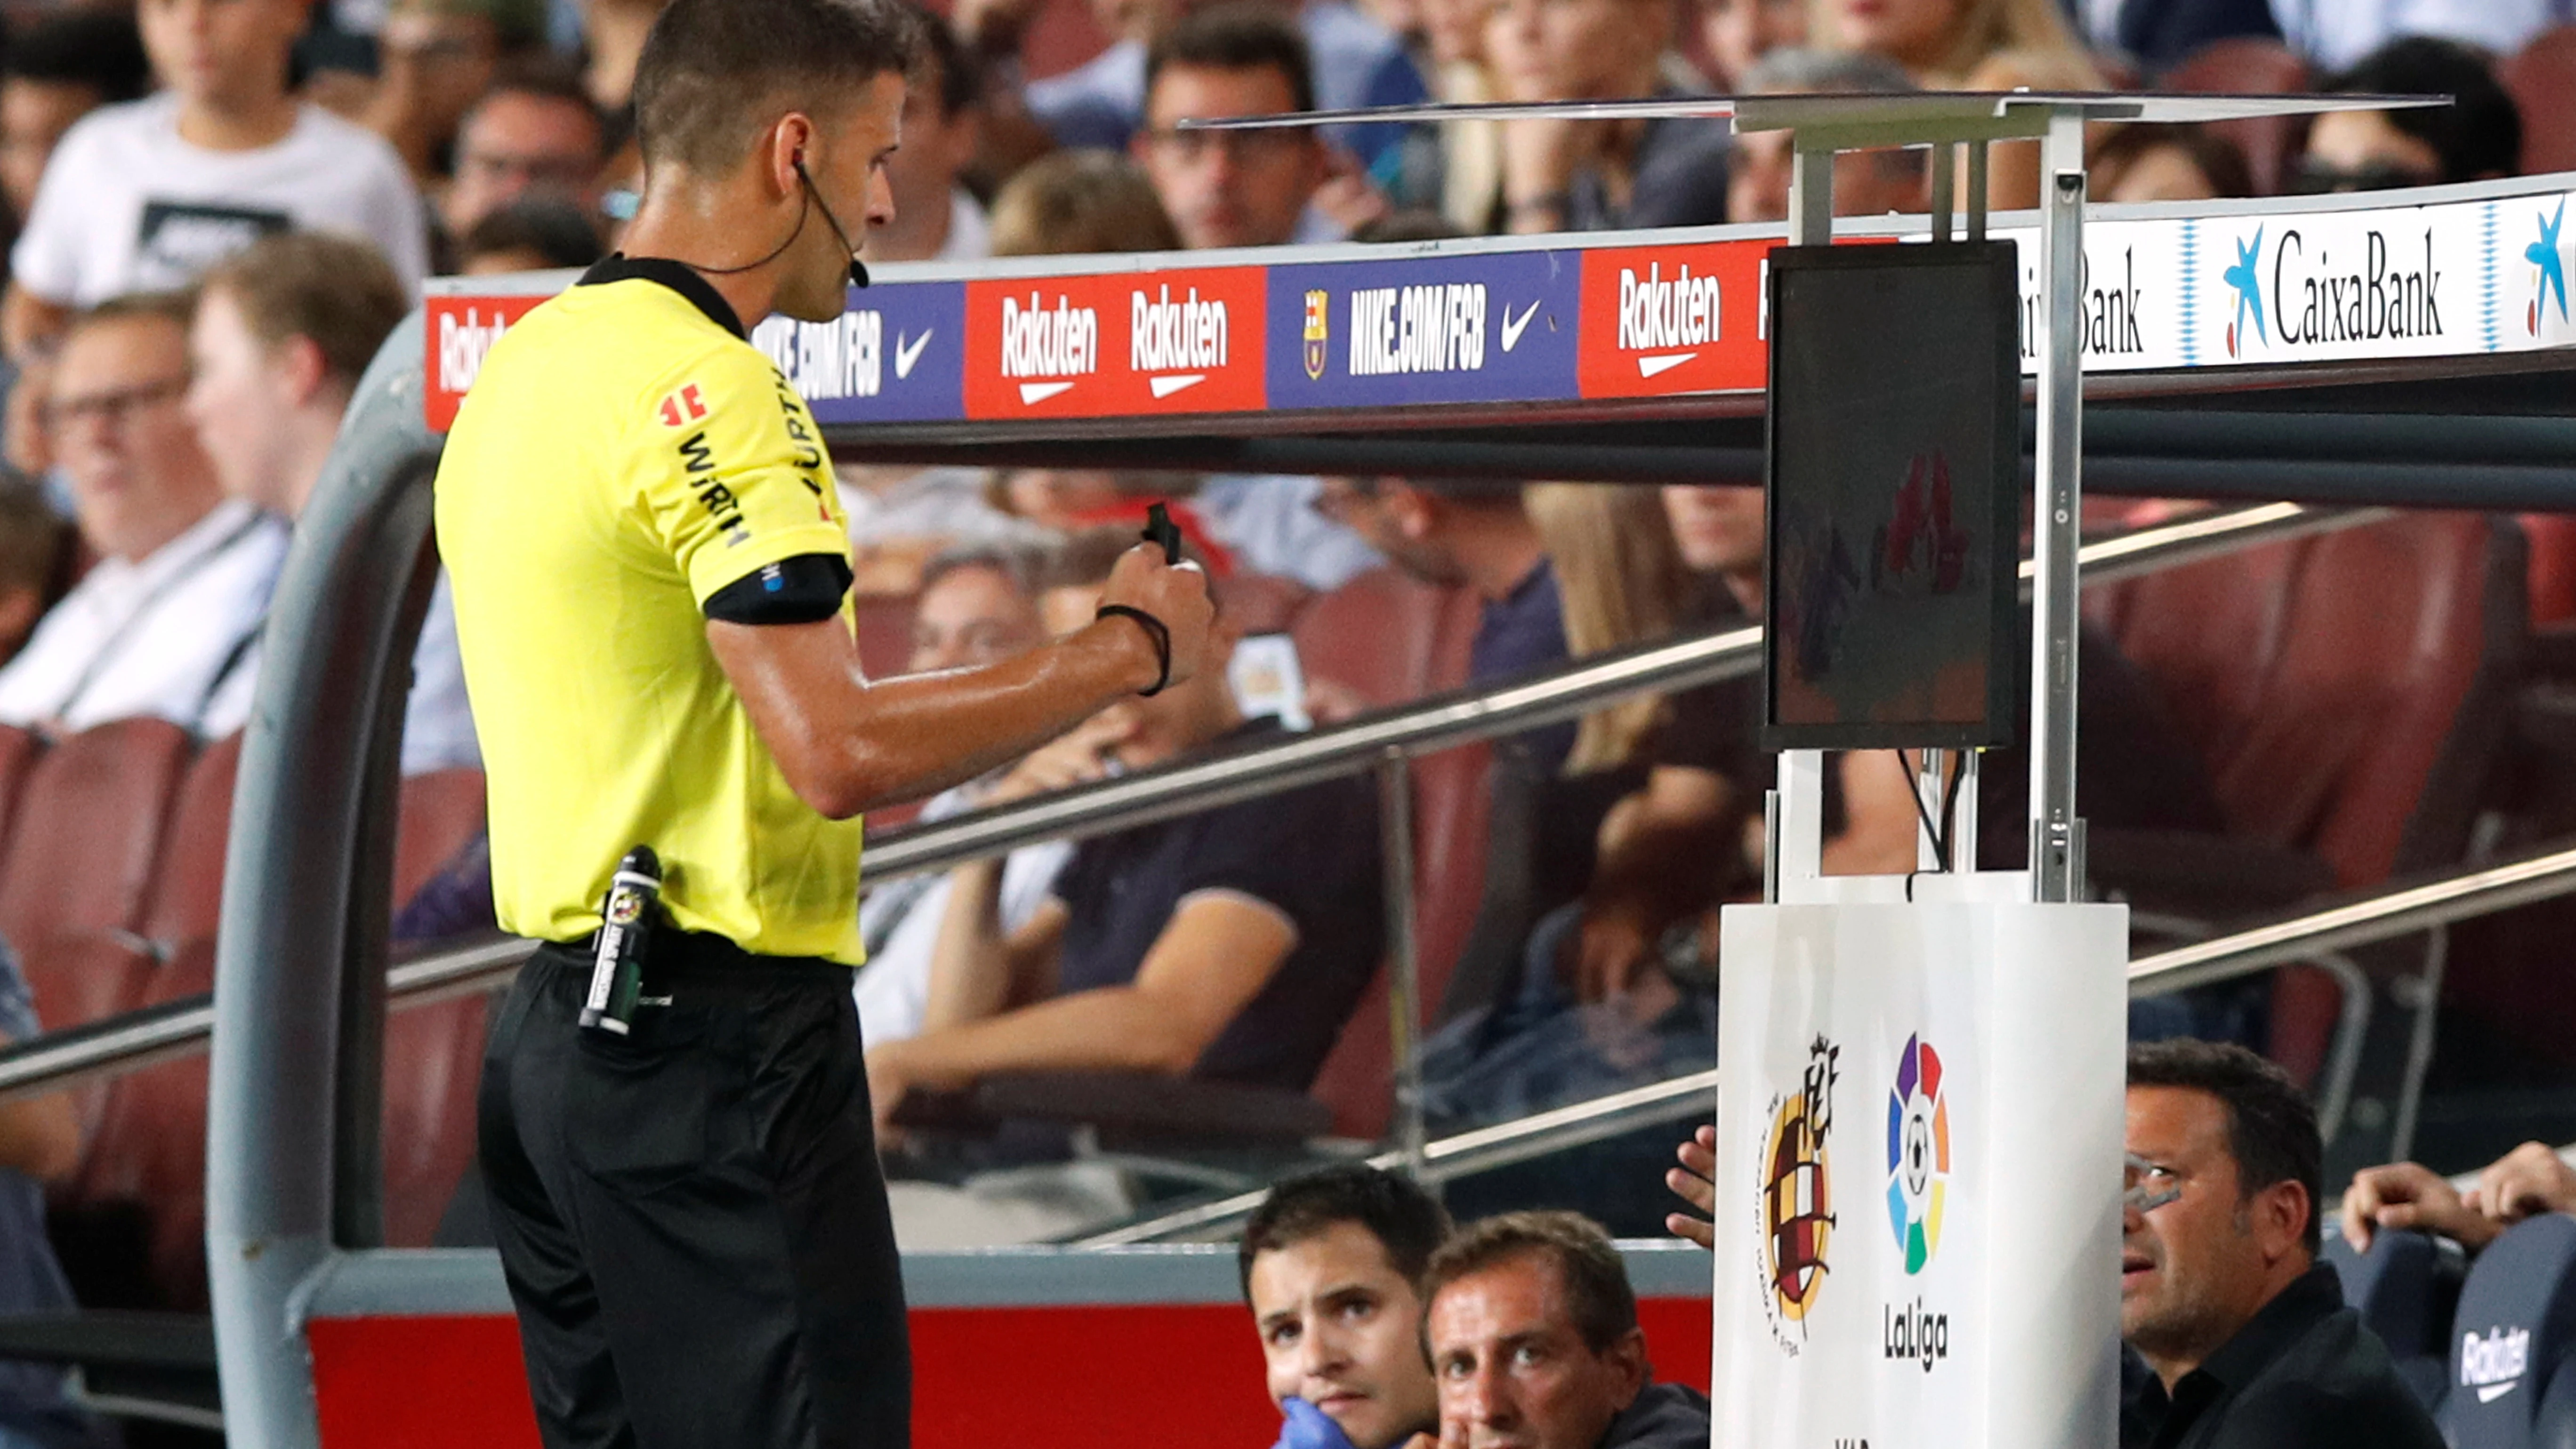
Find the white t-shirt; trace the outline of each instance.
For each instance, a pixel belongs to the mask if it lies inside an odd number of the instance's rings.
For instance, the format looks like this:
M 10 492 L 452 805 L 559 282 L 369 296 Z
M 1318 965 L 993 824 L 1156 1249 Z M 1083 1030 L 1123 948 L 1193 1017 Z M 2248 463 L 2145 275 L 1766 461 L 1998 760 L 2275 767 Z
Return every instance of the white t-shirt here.
M 2438 36 L 2481 47 L 2498 56 L 2510 56 L 2550 24 L 2576 19 L 2576 10 L 2565 0 L 2271 0 L 2271 8 L 2289 44 L 2323 72 L 2346 69 L 2391 40 L 2414 35 Z
M 438 574 L 413 657 L 402 737 L 400 771 L 405 777 L 453 768 L 481 768 L 482 761 L 466 694 L 449 579 L 443 569 Z M 208 738 L 218 738 L 247 723 L 263 648 L 255 643 L 241 666 L 229 674 L 207 710 Z
M 286 548 L 286 525 L 235 499 L 219 505 L 190 528 L 143 560 L 103 559 L 44 617 L 22 651 L 0 671 L 0 723 L 25 726 L 57 724 L 69 732 L 119 718 L 150 716 L 172 720 L 210 739 L 234 732 L 246 721 L 246 697 L 232 718 L 219 706 L 233 695 L 232 679 L 253 669 L 250 658 Z
M 987 260 L 991 255 L 991 224 L 985 208 L 963 187 L 952 187 L 949 227 L 942 247 L 932 260 L 942 262 Z
M 951 876 L 944 874 L 933 877 L 908 877 L 871 890 L 861 905 L 861 929 L 870 953 L 852 988 L 865 1040 L 870 1046 L 920 1036 L 924 1025 L 930 976 L 937 939 L 952 890 Z M 1004 861 L 998 913 L 1004 932 L 1018 931 L 1050 896 L 1053 882 L 1073 852 L 1073 842 L 1052 839 L 1009 852 Z M 970 787 L 957 787 L 934 798 L 918 817 L 925 822 L 946 818 L 971 807 Z
M 94 111 L 67 131 L 46 168 L 24 230 L 11 253 L 13 275 L 33 296 L 60 305 L 86 307 L 126 292 L 173 289 L 188 284 L 214 262 L 271 233 L 300 229 L 341 233 L 371 241 L 383 250 L 397 275 L 414 291 L 427 266 L 425 218 L 419 197 L 399 156 L 379 136 L 311 105 L 302 106 L 292 131 L 275 145 L 248 151 L 212 151 L 190 144 L 178 135 L 178 100 L 166 94 Z

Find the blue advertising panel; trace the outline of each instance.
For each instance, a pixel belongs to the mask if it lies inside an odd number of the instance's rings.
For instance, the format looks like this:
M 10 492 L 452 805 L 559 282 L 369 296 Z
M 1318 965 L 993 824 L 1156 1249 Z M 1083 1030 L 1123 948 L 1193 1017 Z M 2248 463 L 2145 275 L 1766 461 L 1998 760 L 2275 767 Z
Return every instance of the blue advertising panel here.
M 1340 263 L 1272 266 L 1268 286 L 1267 400 L 1273 409 L 1380 407 L 1394 405 L 1564 399 L 1575 396 L 1580 253 L 1569 250 L 1412 257 Z
M 965 288 L 960 282 L 884 283 L 850 292 L 847 312 L 833 323 L 801 323 L 774 316 L 755 328 L 752 338 L 797 388 L 820 423 L 837 424 L 961 420 L 964 416 L 961 388 L 964 360 Z

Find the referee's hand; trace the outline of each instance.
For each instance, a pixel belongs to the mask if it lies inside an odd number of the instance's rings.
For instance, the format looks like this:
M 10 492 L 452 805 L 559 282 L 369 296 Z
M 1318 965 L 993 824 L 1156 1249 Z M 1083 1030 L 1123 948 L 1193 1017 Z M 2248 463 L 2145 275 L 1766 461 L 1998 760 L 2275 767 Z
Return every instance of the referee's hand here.
M 1166 564 L 1159 546 L 1139 543 L 1119 559 L 1105 587 L 1101 604 L 1135 608 L 1161 622 L 1168 631 L 1170 654 L 1169 684 L 1179 685 L 1200 671 L 1206 662 L 1214 611 L 1204 574 L 1194 561 Z M 1152 687 L 1162 664 L 1145 631 L 1128 627 L 1124 631 L 1134 637 L 1142 665 L 1140 690 Z

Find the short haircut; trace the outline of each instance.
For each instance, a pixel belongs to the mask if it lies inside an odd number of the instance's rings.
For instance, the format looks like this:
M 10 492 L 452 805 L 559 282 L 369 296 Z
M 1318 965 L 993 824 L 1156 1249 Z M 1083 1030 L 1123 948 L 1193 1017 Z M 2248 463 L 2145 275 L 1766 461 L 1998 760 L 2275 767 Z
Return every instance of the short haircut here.
M 2321 1248 L 2322 1146 L 2315 1110 L 2307 1097 L 2282 1068 L 2240 1045 L 2181 1038 L 2131 1046 L 2126 1064 L 2129 1088 L 2160 1087 L 2199 1091 L 2216 1098 L 2226 1112 L 2229 1153 L 2236 1163 L 2241 1203 L 2256 1192 L 2288 1180 L 2304 1186 L 2310 1207 L 2302 1241 L 2312 1259 Z
M 1238 1248 L 1239 1281 L 1248 1305 L 1250 1272 L 1258 1255 L 1291 1247 L 1347 1222 L 1365 1229 L 1380 1243 L 1395 1271 L 1418 1288 L 1433 1257 L 1453 1228 L 1444 1207 L 1409 1176 L 1357 1163 L 1327 1167 L 1278 1183 L 1247 1220 Z
M 705 172 L 723 171 L 740 162 L 764 123 L 785 108 L 815 109 L 850 95 L 884 74 L 908 74 L 916 64 L 922 43 L 913 11 L 894 0 L 670 0 L 654 22 L 637 65 L 633 97 L 639 143 L 647 169 L 666 162 Z
M 1180 250 L 1182 240 L 1148 177 L 1134 161 L 1119 153 L 1094 149 L 1051 152 L 1022 168 L 998 191 L 991 212 L 991 248 L 996 257 L 1142 252 Z
M 192 322 L 198 293 L 192 288 L 179 290 L 132 292 L 112 296 L 73 314 L 65 333 L 66 339 L 92 326 L 135 320 L 155 320 L 169 323 L 181 332 L 183 339 Z
M 352 386 L 411 307 L 407 292 L 380 250 L 364 240 L 329 233 L 293 232 L 268 237 L 216 263 L 201 280 L 201 291 L 220 291 L 232 300 L 252 334 L 271 347 L 298 337 L 309 339 L 320 352 L 330 378 Z
M 1316 107 L 1311 54 L 1303 35 L 1286 11 L 1258 0 L 1227 0 L 1187 14 L 1149 48 L 1146 65 L 1146 96 L 1163 70 L 1172 66 L 1231 71 L 1273 69 L 1288 83 L 1291 111 L 1310 111 Z
M 1023 598 L 1034 601 L 1044 587 L 1053 564 L 1054 549 L 1014 543 L 975 543 L 950 546 L 936 553 L 924 564 L 916 593 L 926 593 L 949 574 L 969 569 L 988 569 L 1002 576 Z
M 50 603 L 66 579 L 71 552 L 72 524 L 55 510 L 39 484 L 12 469 L 0 468 L 0 591 L 31 591 Z
M 465 124 L 499 98 L 514 95 L 534 98 L 580 111 L 590 121 L 604 162 L 610 125 L 576 69 L 552 55 L 516 59 L 502 66 L 493 84 L 467 111 Z
M 585 268 L 600 260 L 605 250 L 597 229 L 577 205 L 556 196 L 529 193 L 486 213 L 463 237 L 457 246 L 462 261 L 513 251 L 528 251 L 539 255 L 551 268 Z
M 1602 1354 L 1639 1328 L 1636 1298 L 1615 1244 L 1600 1225 L 1579 1213 L 1564 1211 L 1523 1211 L 1483 1218 L 1460 1229 L 1433 1257 L 1426 1274 L 1423 1296 L 1427 1306 L 1447 1287 L 1468 1276 L 1530 1256 L 1552 1262 L 1565 1289 L 1577 1333 L 1590 1352 Z
M 2440 157 L 2444 182 L 2463 182 L 2491 174 L 2510 175 L 2518 170 L 2523 124 L 2516 105 L 2481 52 L 2453 41 L 2417 36 L 2392 41 L 2319 86 L 2321 92 L 2379 94 L 2447 94 L 2455 97 L 2454 105 L 2381 112 L 2392 128 L 2427 145 Z
M 935 93 L 941 118 L 950 119 L 976 106 L 982 99 L 984 83 L 980 62 L 945 20 L 915 0 L 903 0 L 912 11 L 923 48 L 913 71 L 917 79 L 925 71 L 935 71 Z
M 4 56 L 0 56 L 0 75 L 33 82 L 91 86 L 106 103 L 137 99 L 151 87 L 151 70 L 132 11 L 98 8 L 56 10 L 8 38 Z

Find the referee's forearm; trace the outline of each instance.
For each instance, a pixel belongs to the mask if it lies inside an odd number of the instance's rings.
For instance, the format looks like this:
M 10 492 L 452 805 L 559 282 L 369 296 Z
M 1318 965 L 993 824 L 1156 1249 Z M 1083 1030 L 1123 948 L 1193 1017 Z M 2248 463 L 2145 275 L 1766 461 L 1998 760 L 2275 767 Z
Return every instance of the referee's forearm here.
M 872 682 L 864 678 L 850 634 L 836 619 L 803 625 L 744 625 L 711 621 L 706 632 L 717 657 L 796 794 L 826 816 L 842 818 L 928 795 L 975 778 L 1057 736 L 1118 698 L 1152 686 L 1161 669 L 1145 633 L 1118 619 L 1094 624 L 1050 645 L 981 669 Z

